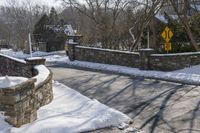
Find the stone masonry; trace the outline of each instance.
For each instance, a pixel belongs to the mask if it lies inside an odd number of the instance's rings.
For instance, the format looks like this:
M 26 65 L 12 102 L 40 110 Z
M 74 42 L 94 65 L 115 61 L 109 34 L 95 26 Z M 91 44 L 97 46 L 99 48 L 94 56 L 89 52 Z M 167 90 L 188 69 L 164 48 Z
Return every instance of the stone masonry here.
M 133 52 L 120 51 L 114 50 L 103 49 L 95 48 L 91 48 L 79 46 L 76 46 L 75 49 L 75 59 L 77 60 L 93 62 L 100 63 L 108 64 L 119 65 L 131 67 L 139 67 L 140 65 L 139 53 Z
M 45 60 L 41 58 L 26 59 L 24 62 L 13 59 L 3 55 L 0 55 L 0 62 L 4 65 L 0 65 L 0 75 L 5 76 L 5 75 L 12 76 L 18 76 L 30 78 L 27 81 L 15 86 L 7 88 L 0 88 L 0 111 L 4 111 L 6 118 L 5 120 L 12 125 L 16 127 L 19 127 L 24 124 L 32 122 L 37 119 L 37 110 L 41 107 L 49 103 L 53 100 L 52 81 L 52 74 L 51 70 L 50 73 L 48 77 L 44 81 L 37 85 L 35 85 L 36 79 L 32 78 L 32 77 L 37 75 L 38 73 L 34 68 L 35 65 L 45 64 Z M 13 69 L 16 68 L 18 69 Z
M 108 64 L 125 66 L 130 67 L 138 68 L 142 70 L 152 70 L 167 71 L 171 71 L 176 70 L 195 65 L 200 64 L 200 52 L 183 53 L 171 54 L 155 54 L 155 51 L 152 49 L 142 49 L 138 52 L 131 52 L 125 51 L 111 50 L 98 48 L 79 46 L 76 45 L 78 44 L 70 44 L 69 47 L 69 59 L 72 61 L 76 60 L 85 61 L 91 62 Z
M 148 69 L 153 70 L 170 71 L 181 69 L 186 68 L 184 67 L 189 67 L 191 66 L 200 64 L 200 52 L 193 52 L 189 53 L 185 53 L 169 54 L 151 54 L 149 58 L 150 68 Z
M 34 84 L 35 80 L 33 79 L 28 80 L 28 81 L 16 86 L 8 88 L 1 88 L 0 91 L 0 111 L 4 111 L 5 112 L 5 116 L 7 116 L 6 121 L 14 126 L 18 127 L 24 124 L 34 121 L 37 117 L 37 110 L 34 109 L 32 105 L 32 102 L 35 102 L 32 100 L 32 96 L 34 89 Z

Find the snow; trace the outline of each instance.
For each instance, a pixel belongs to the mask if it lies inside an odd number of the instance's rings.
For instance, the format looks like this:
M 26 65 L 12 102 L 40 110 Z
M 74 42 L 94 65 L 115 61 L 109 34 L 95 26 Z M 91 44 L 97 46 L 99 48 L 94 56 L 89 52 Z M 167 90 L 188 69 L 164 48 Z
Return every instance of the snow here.
M 139 49 L 142 51 L 151 51 L 155 49 L 150 48 L 146 48 L 144 49 Z
M 156 16 L 155 17 L 161 21 L 165 23 L 168 23 L 168 21 L 165 17 L 164 15 L 156 14 Z
M 28 54 L 26 54 L 21 51 L 14 51 L 11 49 L 0 49 L 0 54 L 2 54 L 13 57 L 20 59 L 30 58 L 29 57 L 31 56 Z M 61 51 L 47 52 L 40 51 L 36 51 L 32 53 L 33 58 L 34 57 L 38 57 L 51 55 L 58 54 L 65 54 L 65 51 Z
M 147 70 L 149 71 L 140 70 L 136 68 L 132 68 L 123 66 L 112 65 L 96 63 L 81 61 L 75 61 L 71 62 L 64 54 L 64 51 L 60 52 L 53 52 L 49 53 L 43 52 L 37 51 L 39 52 L 34 52 L 38 54 L 34 54 L 33 52 L 33 55 L 42 56 L 45 58 L 46 58 L 47 63 L 54 64 L 59 63 L 57 64 L 62 64 L 74 66 L 89 68 L 98 70 L 109 71 L 117 73 L 128 74 L 126 75 L 141 76 L 146 78 L 150 78 L 164 80 L 174 82 L 178 82 L 182 83 L 191 84 L 200 85 L 200 74 L 196 71 L 197 69 L 200 70 L 200 65 L 194 67 L 186 68 L 182 70 L 175 71 L 169 72 L 153 71 Z M 1 52 L 5 54 L 13 56 L 19 58 L 19 52 L 14 52 L 11 50 L 2 50 L 4 51 L 0 51 Z M 192 55 L 199 54 L 199 52 L 195 52 L 195 54 L 194 53 L 181 53 L 181 55 Z M 154 54 L 151 56 L 163 56 L 163 54 L 159 55 L 160 54 Z M 177 54 L 168 54 L 164 56 L 170 56 L 175 55 Z M 77 46 L 78 47 L 84 48 L 88 48 L 89 47 Z M 110 51 L 114 51 L 119 52 L 116 50 L 107 50 Z M 93 49 L 102 50 L 99 48 L 95 48 Z M 27 58 L 27 55 L 26 57 L 23 58 Z M 59 54 L 62 53 L 62 55 Z
M 200 52 L 187 52 L 183 53 L 177 53 L 163 54 L 153 54 L 150 56 L 175 56 L 180 55 L 178 56 L 187 55 L 195 55 L 193 56 L 198 55 L 200 55 Z
M 26 61 L 12 57 L 8 55 L 2 54 L 0 52 L 0 56 L 3 56 L 10 59 L 17 61 L 17 62 L 26 63 Z
M 177 73 L 182 73 L 193 74 L 200 75 L 200 65 L 197 65 L 189 67 L 179 70 L 174 71 Z
M 80 46 L 75 46 L 78 48 L 90 49 L 102 51 L 112 52 L 125 53 L 134 54 L 139 55 L 139 53 L 137 52 L 135 52 L 123 51 L 117 50 L 105 49 L 92 47 Z
M 191 67 L 180 70 L 168 72 L 157 71 L 147 70 L 141 70 L 137 68 L 126 67 L 124 66 L 112 65 L 96 63 L 89 62 L 83 61 L 75 61 L 71 62 L 67 57 L 56 55 L 53 56 L 49 56 L 45 57 L 47 62 L 50 64 L 56 64 L 69 65 L 79 67 L 88 68 L 98 70 L 108 71 L 117 73 L 130 75 L 143 77 L 148 78 L 163 80 L 173 82 L 175 82 L 187 84 L 200 85 L 200 65 L 194 66 L 196 67 Z M 199 72 L 196 71 L 198 70 Z
M 43 57 L 29 57 L 31 58 L 27 58 L 27 60 L 33 60 L 44 59 Z
M 50 73 L 50 72 L 46 66 L 42 65 L 38 65 L 34 67 L 38 72 L 38 74 L 32 78 L 35 78 L 36 80 L 35 85 L 39 85 L 40 83 L 45 81 L 49 75 Z
M 4 121 L 5 117 L 3 112 L 0 112 L 0 133 L 10 133 L 9 130 L 11 127 L 8 123 Z
M 199 12 L 200 10 L 200 5 L 198 4 L 191 4 L 191 7 L 198 10 Z
M 4 118 L 0 116 L 0 133 L 6 133 L 10 131 L 12 133 L 75 133 L 89 131 L 97 129 L 102 128 L 113 126 L 118 126 L 123 123 L 129 123 L 130 119 L 129 117 L 122 113 L 105 105 L 102 104 L 96 100 L 92 100 L 86 97 L 72 89 L 71 89 L 64 85 L 54 81 L 53 86 L 54 100 L 48 105 L 44 106 L 38 110 L 38 119 L 32 123 L 26 124 L 19 128 L 16 128 L 11 126 L 2 119 Z
M 24 82 L 28 80 L 27 78 L 21 77 L 7 76 L 3 77 L 0 77 L 0 90 L 2 88 L 6 88 L 10 87 L 15 86 Z

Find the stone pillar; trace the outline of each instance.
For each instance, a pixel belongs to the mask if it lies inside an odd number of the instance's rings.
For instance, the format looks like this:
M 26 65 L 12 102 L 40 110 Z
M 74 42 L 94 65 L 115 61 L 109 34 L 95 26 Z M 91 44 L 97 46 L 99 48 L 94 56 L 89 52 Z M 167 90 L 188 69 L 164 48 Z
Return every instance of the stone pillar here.
M 149 59 L 150 55 L 155 53 L 155 50 L 153 49 L 141 49 L 139 50 L 140 56 L 140 69 L 143 70 L 149 70 L 150 69 L 149 66 Z
M 5 121 L 16 127 L 19 127 L 24 124 L 30 123 L 37 119 L 37 110 L 35 110 L 33 109 L 32 96 L 32 90 L 33 90 L 35 86 L 34 83 L 37 81 L 34 79 L 29 79 L 29 80 L 16 86 L 7 88 L 1 88 L 0 95 L 0 110 L 5 112 L 4 116 L 5 115 L 6 116 Z
M 37 65 L 45 65 L 45 63 L 46 59 L 41 57 L 31 57 L 33 58 L 28 58 L 24 60 L 26 61 L 28 66 L 32 73 L 30 76 L 31 77 L 33 77 L 35 75 L 34 66 Z
M 31 57 L 33 58 L 28 58 L 24 60 L 29 64 L 33 66 L 38 65 L 45 65 L 45 63 L 46 59 L 41 57 Z
M 74 42 L 69 42 L 68 45 L 68 56 L 70 60 L 70 61 L 74 61 L 76 57 L 75 56 L 75 49 L 77 44 L 78 46 L 78 43 Z

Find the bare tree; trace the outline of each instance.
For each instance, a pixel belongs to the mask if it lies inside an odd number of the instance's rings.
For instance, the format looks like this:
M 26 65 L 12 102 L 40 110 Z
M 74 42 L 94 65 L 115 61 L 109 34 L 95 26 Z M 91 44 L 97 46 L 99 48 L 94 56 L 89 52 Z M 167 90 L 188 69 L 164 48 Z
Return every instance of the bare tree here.
M 17 47 L 23 49 L 25 48 L 24 44 L 25 40 L 28 40 L 28 33 L 33 31 L 34 25 L 36 21 L 40 18 L 40 15 L 38 14 L 42 14 L 43 10 L 45 12 L 46 10 L 44 6 L 40 6 L 28 0 L 24 1 L 21 3 L 17 0 L 8 0 L 6 6 L 4 7 L 2 7 L 1 13 L 2 20 L 6 26 L 5 26 L 9 32 L 9 40 L 10 44 L 14 44 L 16 48 Z
M 117 29 L 116 24 L 119 18 L 121 11 L 128 5 L 129 1 L 127 0 L 84 0 L 81 2 L 77 0 L 61 0 L 66 4 L 64 5 L 70 6 L 78 10 L 78 11 L 86 16 L 92 20 L 95 24 L 96 25 L 99 32 L 98 34 L 101 36 L 102 45 L 107 48 L 111 46 L 111 44 L 114 44 L 114 40 L 116 39 L 112 39 Z
M 187 34 L 191 42 L 191 43 L 195 49 L 196 51 L 200 51 L 200 49 L 197 44 L 194 36 L 190 27 L 189 23 L 188 12 L 190 7 L 191 1 L 192 0 L 184 0 L 178 1 L 170 0 L 170 2 L 179 19 L 182 23 L 186 32 L 187 32 Z
M 136 49 L 141 42 L 141 38 L 145 27 L 148 27 L 146 26 L 151 25 L 152 29 L 155 29 L 153 19 L 154 21 L 155 13 L 156 15 L 161 8 L 162 8 L 163 4 L 163 0 L 137 0 L 139 1 L 134 1 L 134 3 L 138 3 L 136 4 L 142 8 L 136 12 L 136 20 L 133 25 L 134 26 L 130 28 L 129 31 L 133 39 L 133 43 L 130 48 L 130 52 L 131 51 L 137 50 Z M 154 34 L 154 44 L 155 42 L 155 32 Z M 135 33 L 135 34 L 133 33 L 134 31 Z

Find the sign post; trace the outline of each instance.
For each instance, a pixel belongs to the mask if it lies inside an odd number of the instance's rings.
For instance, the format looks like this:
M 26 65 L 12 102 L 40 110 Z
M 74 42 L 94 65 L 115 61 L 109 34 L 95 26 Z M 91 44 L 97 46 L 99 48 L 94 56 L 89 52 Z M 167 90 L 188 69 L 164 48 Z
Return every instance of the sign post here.
M 173 33 L 170 28 L 166 26 L 163 32 L 162 31 L 162 36 L 163 38 L 166 42 L 164 45 L 165 52 L 166 50 L 168 54 L 168 51 L 172 50 L 172 43 L 171 45 L 170 41 L 173 35 Z
M 32 45 L 31 38 L 31 34 L 30 33 L 28 34 L 29 44 L 30 55 L 32 58 Z

